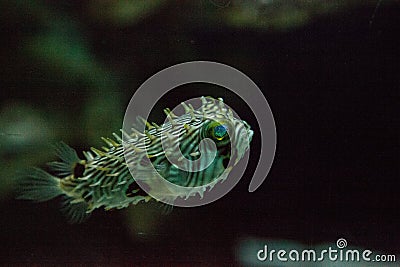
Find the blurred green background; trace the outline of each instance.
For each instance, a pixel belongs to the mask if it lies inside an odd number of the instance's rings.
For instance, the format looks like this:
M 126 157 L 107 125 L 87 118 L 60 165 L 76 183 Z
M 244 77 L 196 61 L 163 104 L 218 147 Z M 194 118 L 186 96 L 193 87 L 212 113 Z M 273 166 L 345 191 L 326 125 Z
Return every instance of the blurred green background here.
M 399 1 L 305 1 L 263 0 L 137 1 L 95 0 L 91 1 L 0 1 L 1 10 L 0 127 L 0 203 L 4 215 L 0 217 L 1 241 L 0 263 L 23 264 L 67 264 L 89 263 L 101 265 L 203 265 L 216 266 L 239 265 L 253 266 L 254 262 L 246 262 L 237 250 L 243 238 L 281 239 L 313 245 L 334 241 L 344 234 L 354 245 L 396 253 L 400 252 L 398 219 L 399 135 L 398 103 L 399 97 Z M 29 166 L 42 166 L 55 158 L 50 146 L 61 139 L 79 151 L 102 145 L 100 136 L 109 136 L 121 128 L 125 108 L 134 92 L 147 78 L 166 67 L 191 60 L 210 60 L 230 65 L 244 72 L 262 88 L 275 116 L 279 141 L 275 163 L 266 183 L 252 195 L 246 190 L 255 167 L 260 139 L 256 131 L 251 156 L 253 160 L 240 184 L 224 198 L 210 205 L 193 209 L 176 209 L 169 215 L 162 215 L 157 204 L 143 204 L 126 210 L 109 212 L 98 211 L 83 225 L 69 225 L 58 211 L 58 200 L 37 204 L 14 200 L 15 172 Z M 174 106 L 192 96 L 206 95 L 221 96 L 257 131 L 257 123 L 249 107 L 225 90 L 203 85 L 191 85 L 168 94 L 158 106 L 153 118 L 160 123 L 163 119 L 161 109 Z

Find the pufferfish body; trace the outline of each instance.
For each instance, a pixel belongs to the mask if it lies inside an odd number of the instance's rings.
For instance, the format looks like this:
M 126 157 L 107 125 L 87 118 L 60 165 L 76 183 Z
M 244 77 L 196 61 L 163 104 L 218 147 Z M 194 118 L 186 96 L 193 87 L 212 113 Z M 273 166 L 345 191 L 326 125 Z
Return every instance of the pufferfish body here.
M 64 197 L 63 208 L 64 212 L 72 223 L 83 221 L 95 209 L 102 207 L 106 210 L 115 208 L 119 209 L 145 201 L 151 200 L 152 189 L 173 200 L 179 197 L 187 198 L 196 194 L 202 196 L 206 188 L 212 189 L 215 184 L 226 179 L 229 172 L 236 163 L 242 158 L 249 147 L 253 132 L 246 122 L 234 117 L 231 109 L 223 104 L 222 98 L 216 99 L 209 97 L 202 97 L 202 104 L 199 110 L 182 103 L 186 113 L 178 117 L 168 109 L 164 110 L 167 115 L 168 121 L 161 126 L 143 121 L 147 125 L 144 133 L 134 129 L 129 134 L 123 131 L 123 137 L 113 133 L 114 138 L 102 138 L 107 145 L 101 149 L 91 148 L 91 151 L 83 152 L 85 159 L 79 158 L 75 150 L 63 143 L 55 146 L 56 153 L 61 161 L 47 163 L 53 175 L 41 169 L 35 168 L 24 174 L 19 181 L 19 193 L 18 198 L 40 202 L 49 200 L 60 196 Z M 192 188 L 188 191 L 175 190 L 157 183 L 159 176 L 178 186 Z M 177 160 L 185 162 L 185 169 L 181 168 L 169 160 L 176 155 L 176 148 L 181 153 Z M 203 143 L 200 147 L 201 140 L 209 138 L 215 143 L 216 153 L 208 153 L 213 147 Z M 145 191 L 138 185 L 138 181 L 149 185 L 150 191 Z M 135 177 L 132 177 L 130 170 L 134 170 Z M 233 166 L 229 166 L 229 162 L 233 162 Z

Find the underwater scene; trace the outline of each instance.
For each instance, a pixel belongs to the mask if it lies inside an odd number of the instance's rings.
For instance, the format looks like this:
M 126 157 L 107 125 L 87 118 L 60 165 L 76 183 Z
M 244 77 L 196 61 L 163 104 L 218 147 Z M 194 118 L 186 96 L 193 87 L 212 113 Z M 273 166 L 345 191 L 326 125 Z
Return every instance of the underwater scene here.
M 176 0 L 8 1 L 0 0 L 1 15 L 0 120 L 0 239 L 0 266 L 312 266 L 400 266 L 400 116 L 399 104 L 400 80 L 400 2 L 395 0 L 306 1 L 266 0 Z

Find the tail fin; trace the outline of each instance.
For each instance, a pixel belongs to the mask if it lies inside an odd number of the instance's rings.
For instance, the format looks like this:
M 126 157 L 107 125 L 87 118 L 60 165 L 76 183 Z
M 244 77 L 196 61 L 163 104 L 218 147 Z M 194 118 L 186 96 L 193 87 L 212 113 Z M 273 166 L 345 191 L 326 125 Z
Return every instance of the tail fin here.
M 78 201 L 66 195 L 60 186 L 60 179 L 51 175 L 42 169 L 37 168 L 33 168 L 22 172 L 16 186 L 18 186 L 16 199 L 30 200 L 37 202 L 42 202 L 50 200 L 59 196 L 64 195 L 64 200 L 62 204 L 62 211 L 70 223 L 78 223 L 82 222 L 88 218 L 87 208 L 88 204 L 83 201 Z
M 53 176 L 46 172 L 38 168 L 34 168 L 20 174 L 20 179 L 19 177 L 18 184 L 17 199 L 31 200 L 36 202 L 40 202 L 47 201 L 56 197 L 65 194 L 60 187 L 60 179 Z

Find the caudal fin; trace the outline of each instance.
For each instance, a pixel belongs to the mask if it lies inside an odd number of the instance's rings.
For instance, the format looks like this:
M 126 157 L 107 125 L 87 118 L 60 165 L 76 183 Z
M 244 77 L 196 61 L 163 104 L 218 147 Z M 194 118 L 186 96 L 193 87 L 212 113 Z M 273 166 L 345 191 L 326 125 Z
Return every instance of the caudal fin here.
M 60 179 L 55 177 L 44 171 L 38 168 L 32 168 L 20 174 L 17 183 L 17 199 L 22 199 L 34 201 L 39 202 L 47 201 L 56 197 L 65 194 L 60 187 Z

